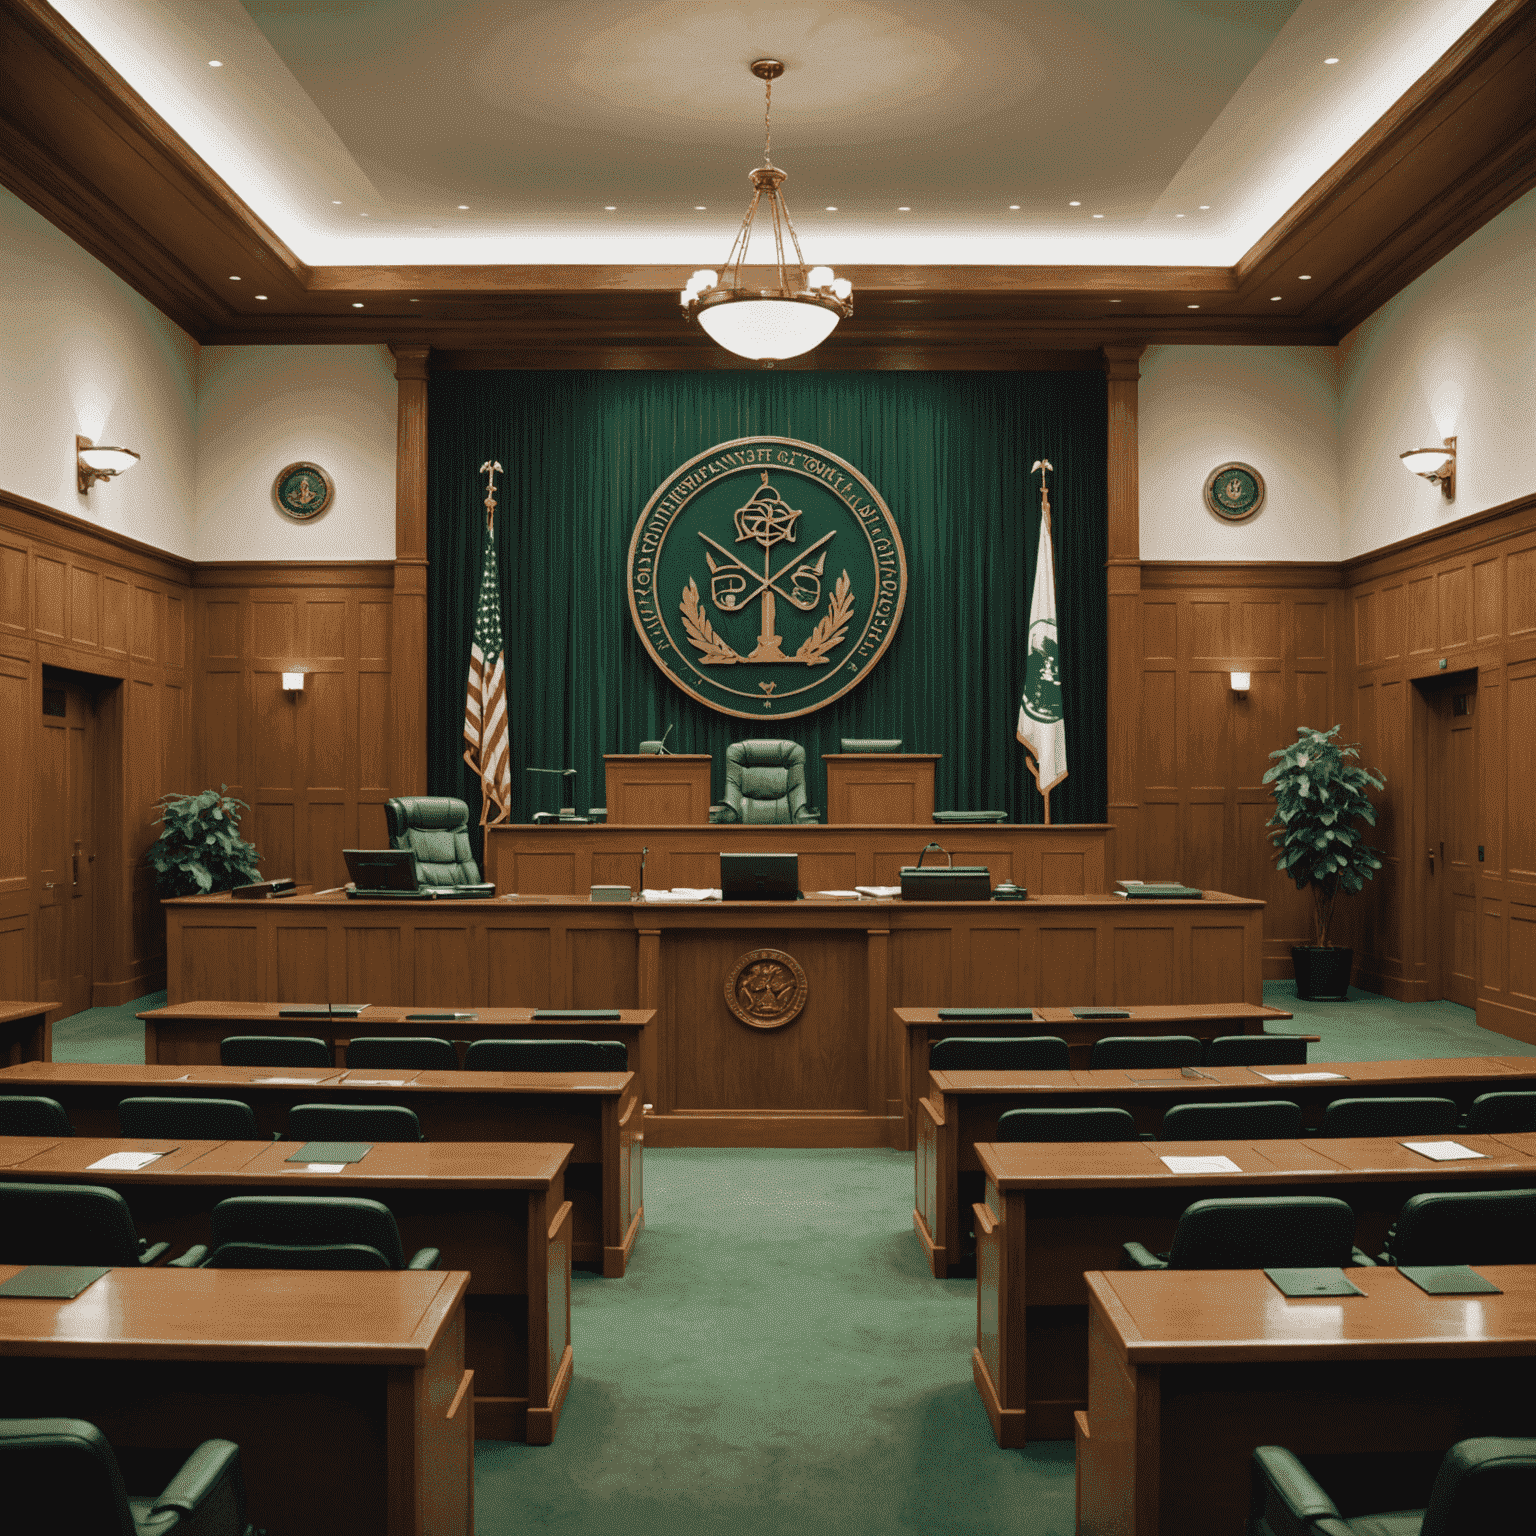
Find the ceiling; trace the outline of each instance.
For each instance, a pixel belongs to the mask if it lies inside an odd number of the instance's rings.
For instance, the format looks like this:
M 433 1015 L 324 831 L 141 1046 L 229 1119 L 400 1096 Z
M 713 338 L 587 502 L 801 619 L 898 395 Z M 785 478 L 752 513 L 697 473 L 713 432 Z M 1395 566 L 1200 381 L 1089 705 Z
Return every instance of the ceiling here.
M 457 361 L 710 367 L 718 351 L 677 316 L 676 290 L 694 266 L 720 264 L 748 201 L 747 173 L 763 153 L 763 90 L 746 65 L 767 54 L 787 64 L 774 95 L 773 148 L 808 259 L 834 264 L 854 280 L 856 313 L 815 356 L 821 366 L 999 366 L 1148 339 L 1328 343 L 1536 181 L 1536 5 L 1526 0 L 853 0 L 8 0 L 0 31 L 0 178 L 204 341 L 390 340 L 427 343 Z

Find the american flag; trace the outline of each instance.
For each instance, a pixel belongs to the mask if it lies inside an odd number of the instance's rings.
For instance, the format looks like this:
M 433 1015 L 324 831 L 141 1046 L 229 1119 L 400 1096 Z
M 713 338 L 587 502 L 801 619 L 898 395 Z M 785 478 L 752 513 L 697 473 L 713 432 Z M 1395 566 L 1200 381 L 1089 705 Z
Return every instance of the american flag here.
M 465 762 L 481 776 L 482 797 L 481 826 L 509 820 L 511 791 L 506 689 L 499 586 L 497 581 L 494 524 L 488 517 L 484 548 L 481 584 L 467 678 L 464 728 Z M 488 508 L 495 505 L 488 495 Z

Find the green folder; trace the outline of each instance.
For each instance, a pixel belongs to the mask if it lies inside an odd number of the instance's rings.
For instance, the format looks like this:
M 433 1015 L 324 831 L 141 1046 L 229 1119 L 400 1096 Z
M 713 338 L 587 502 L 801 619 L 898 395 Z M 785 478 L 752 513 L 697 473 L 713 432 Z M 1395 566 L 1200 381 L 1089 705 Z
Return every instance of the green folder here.
M 1503 1294 L 1501 1290 L 1469 1267 L 1461 1265 L 1443 1266 L 1399 1266 L 1399 1272 L 1428 1295 L 1462 1295 Z
M 1072 1013 L 1074 1018 L 1082 1020 L 1129 1019 L 1131 1014 L 1129 1009 L 1109 1007 L 1086 1007 L 1084 1008 L 1073 1008 Z
M 1270 1280 L 1285 1296 L 1294 1298 L 1366 1295 L 1348 1279 L 1341 1268 L 1267 1268 L 1263 1271 Z
M 1028 1007 L 996 1008 L 969 1008 L 955 1007 L 937 1009 L 939 1019 L 946 1022 L 950 1021 L 1012 1019 L 1028 1020 L 1033 1018 L 1033 1010 Z
M 373 1147 L 372 1143 L 311 1141 L 304 1144 L 288 1157 L 285 1161 L 300 1163 L 359 1163 Z
M 0 1296 L 40 1299 L 71 1300 L 110 1271 L 107 1267 L 33 1265 L 22 1269 L 14 1276 L 0 1283 Z

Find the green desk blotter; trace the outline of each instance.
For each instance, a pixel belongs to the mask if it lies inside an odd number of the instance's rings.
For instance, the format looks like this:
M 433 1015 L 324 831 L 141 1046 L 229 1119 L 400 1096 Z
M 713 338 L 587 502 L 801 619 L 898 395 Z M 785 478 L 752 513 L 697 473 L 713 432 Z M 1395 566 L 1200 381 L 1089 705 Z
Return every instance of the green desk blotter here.
M 1073 1008 L 1072 1013 L 1074 1018 L 1082 1020 L 1130 1019 L 1131 1014 L 1129 1009 L 1106 1007 L 1088 1007 L 1086 1008 Z
M 589 1009 L 567 1010 L 538 1009 L 533 1012 L 533 1020 L 595 1020 L 618 1021 L 622 1015 L 619 1009 Z
M 1399 1272 L 1428 1295 L 1464 1295 L 1503 1294 L 1501 1290 L 1468 1266 L 1450 1265 L 1446 1266 L 1399 1266 Z
M 1348 1279 L 1341 1268 L 1267 1268 L 1263 1271 L 1284 1296 L 1293 1298 L 1357 1296 L 1365 1294 Z
M 288 1157 L 286 1162 L 307 1163 L 359 1163 L 373 1147 L 372 1143 L 311 1141 L 304 1144 Z
M 937 1009 L 939 1019 L 943 1021 L 988 1020 L 1028 1020 L 1033 1018 L 1033 1010 L 1028 1007 L 998 1008 L 963 1008 L 958 1007 Z
M 22 1269 L 19 1273 L 0 1284 L 0 1297 L 66 1300 L 72 1299 L 109 1272 L 109 1268 L 92 1266 L 57 1266 L 33 1265 Z

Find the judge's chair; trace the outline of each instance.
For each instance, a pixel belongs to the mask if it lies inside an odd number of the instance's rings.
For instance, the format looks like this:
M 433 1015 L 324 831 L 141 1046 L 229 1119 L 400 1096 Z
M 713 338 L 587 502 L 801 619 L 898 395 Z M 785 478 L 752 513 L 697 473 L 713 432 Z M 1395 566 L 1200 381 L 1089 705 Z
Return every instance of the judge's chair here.
M 465 801 L 447 797 L 396 797 L 384 802 L 391 847 L 411 851 L 416 855 L 420 882 L 425 886 L 474 885 L 481 883 L 481 873 L 473 855 L 469 834 L 469 811 Z
M 784 740 L 755 739 L 731 743 L 726 749 L 726 783 L 723 804 L 711 808 L 711 821 L 756 824 L 812 824 L 819 821 L 819 813 L 806 805 L 805 754 L 803 746 Z

